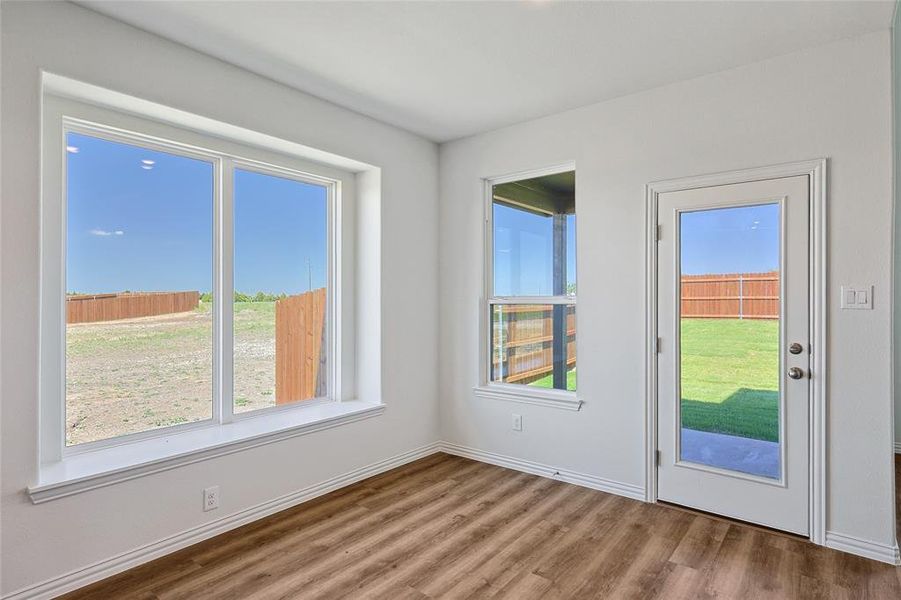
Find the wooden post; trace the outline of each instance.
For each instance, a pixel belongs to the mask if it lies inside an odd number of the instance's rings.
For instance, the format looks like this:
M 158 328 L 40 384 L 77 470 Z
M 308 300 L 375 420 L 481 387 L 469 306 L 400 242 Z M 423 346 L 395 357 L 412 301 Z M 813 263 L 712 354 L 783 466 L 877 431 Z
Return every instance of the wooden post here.
M 553 368 L 553 388 L 566 390 L 567 386 L 567 367 L 566 344 L 567 335 L 566 318 L 566 305 L 556 304 L 553 307 L 553 348 L 552 352 Z M 553 217 L 553 295 L 558 296 L 566 296 L 566 273 L 567 269 L 566 258 L 566 214 L 554 213 Z

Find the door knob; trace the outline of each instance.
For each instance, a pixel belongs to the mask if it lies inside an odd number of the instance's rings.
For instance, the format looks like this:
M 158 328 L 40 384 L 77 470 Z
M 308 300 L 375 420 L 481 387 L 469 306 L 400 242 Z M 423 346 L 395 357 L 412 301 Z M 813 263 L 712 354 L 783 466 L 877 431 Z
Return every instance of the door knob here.
M 789 378 L 797 380 L 803 378 L 805 374 L 804 370 L 798 367 L 791 367 L 788 372 Z

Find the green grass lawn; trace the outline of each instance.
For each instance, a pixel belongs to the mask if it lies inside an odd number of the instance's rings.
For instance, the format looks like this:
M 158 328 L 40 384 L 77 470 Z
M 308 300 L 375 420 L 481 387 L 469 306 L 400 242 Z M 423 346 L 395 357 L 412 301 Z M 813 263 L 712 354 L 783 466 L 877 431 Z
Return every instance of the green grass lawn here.
M 265 334 L 274 337 L 275 333 L 275 302 L 235 302 L 233 306 L 235 315 L 234 322 L 235 335 L 248 334 Z
M 681 323 L 682 331 L 682 425 L 690 429 L 727 434 L 769 441 L 778 441 L 778 370 L 779 366 L 778 345 L 778 320 L 700 319 L 683 319 Z
M 695 430 L 727 434 L 769 441 L 778 441 L 778 320 L 698 319 L 682 319 L 682 406 L 681 413 L 683 426 Z M 550 374 L 529 385 L 545 388 L 553 388 L 553 378 Z M 567 390 L 576 391 L 576 368 L 567 372 Z
M 553 388 L 553 374 L 550 374 L 529 384 L 530 385 L 535 387 L 548 388 L 548 389 Z M 576 391 L 576 368 L 573 368 L 567 371 L 567 378 L 566 389 L 569 391 Z

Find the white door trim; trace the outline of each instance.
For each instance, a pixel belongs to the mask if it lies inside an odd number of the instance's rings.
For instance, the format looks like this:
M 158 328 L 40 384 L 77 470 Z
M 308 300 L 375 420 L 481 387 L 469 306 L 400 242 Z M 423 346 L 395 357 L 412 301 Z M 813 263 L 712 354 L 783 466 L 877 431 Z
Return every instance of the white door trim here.
M 804 175 L 809 176 L 810 206 L 810 326 L 811 344 L 810 367 L 810 469 L 809 496 L 810 540 L 816 544 L 826 545 L 826 533 L 826 329 L 826 180 L 827 158 L 742 170 L 653 182 L 646 185 L 646 333 L 646 502 L 657 502 L 657 408 L 658 344 L 657 315 L 658 218 L 657 209 L 659 193 Z

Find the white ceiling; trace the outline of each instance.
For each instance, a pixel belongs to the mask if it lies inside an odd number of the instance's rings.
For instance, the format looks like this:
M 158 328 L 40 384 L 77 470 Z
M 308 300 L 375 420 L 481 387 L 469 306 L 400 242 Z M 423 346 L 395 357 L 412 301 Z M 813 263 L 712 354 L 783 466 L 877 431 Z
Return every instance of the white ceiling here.
M 296 88 L 435 140 L 444 141 L 760 60 L 842 38 L 890 27 L 893 1 L 863 2 L 549 2 L 277 2 L 251 1 L 209 2 L 175 1 L 165 2 L 84 0 L 81 4 Z

